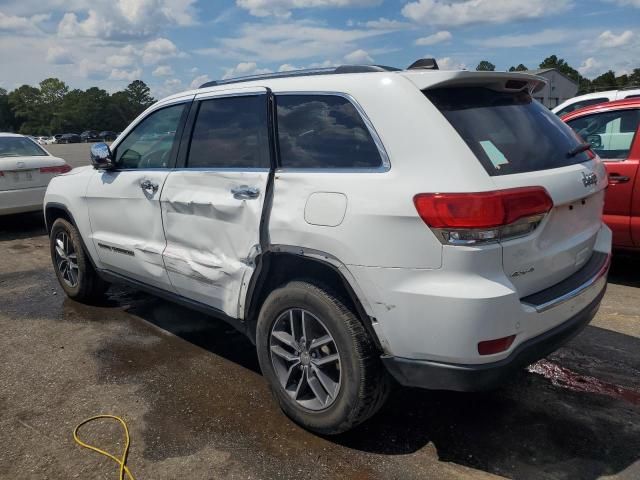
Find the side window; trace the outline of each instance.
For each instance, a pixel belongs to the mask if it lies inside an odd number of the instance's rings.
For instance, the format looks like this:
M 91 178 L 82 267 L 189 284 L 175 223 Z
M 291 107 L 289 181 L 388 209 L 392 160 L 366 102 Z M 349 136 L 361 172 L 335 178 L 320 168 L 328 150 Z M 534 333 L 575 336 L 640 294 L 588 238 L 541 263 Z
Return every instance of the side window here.
M 265 95 L 255 95 L 221 98 L 201 101 L 192 135 L 187 162 L 187 168 L 270 168 L 268 135 L 267 108 Z
M 171 150 L 174 143 L 176 131 L 180 122 L 181 116 L 186 106 L 185 104 L 179 104 L 160 109 L 152 113 L 141 121 L 118 146 L 115 155 L 117 168 L 124 169 L 159 168 L 169 168 Z
M 368 129 L 354 105 L 345 98 L 334 95 L 282 95 L 277 97 L 278 133 L 282 166 L 294 168 L 375 168 L 381 165 L 380 153 Z
M 619 160 L 627 158 L 640 121 L 640 110 L 621 110 L 612 112 L 605 112 L 586 116 L 567 122 L 583 139 L 591 144 L 593 149 L 602 159 Z
M 582 108 L 588 106 L 608 102 L 610 99 L 602 97 L 604 98 L 599 98 L 589 99 L 573 103 L 565 107 L 558 112 L 557 113 L 558 116 L 561 116 L 565 114 Z

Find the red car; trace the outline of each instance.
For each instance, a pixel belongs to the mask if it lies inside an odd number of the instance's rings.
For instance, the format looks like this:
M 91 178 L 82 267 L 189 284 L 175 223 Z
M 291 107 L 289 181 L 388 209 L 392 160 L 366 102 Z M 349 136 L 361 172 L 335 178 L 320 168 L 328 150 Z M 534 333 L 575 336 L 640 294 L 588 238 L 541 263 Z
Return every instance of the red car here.
M 640 117 L 640 97 L 589 106 L 572 112 L 562 117 L 586 142 L 590 143 L 593 151 L 599 155 L 604 162 L 609 176 L 609 187 L 607 191 L 604 210 L 604 219 L 613 232 L 613 243 L 615 248 L 640 250 L 640 137 L 639 133 Z

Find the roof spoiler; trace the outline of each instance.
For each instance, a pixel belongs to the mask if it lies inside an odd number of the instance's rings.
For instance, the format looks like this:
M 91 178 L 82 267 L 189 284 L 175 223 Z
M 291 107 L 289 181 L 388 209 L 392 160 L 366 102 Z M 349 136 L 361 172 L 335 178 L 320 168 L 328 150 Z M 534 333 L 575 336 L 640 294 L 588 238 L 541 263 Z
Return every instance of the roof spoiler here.
M 416 86 L 422 90 L 446 87 L 483 87 L 498 91 L 513 92 L 521 91 L 526 89 L 531 93 L 536 93 L 546 86 L 547 80 L 543 77 L 517 72 L 487 72 L 465 71 L 441 71 L 430 74 L 421 74 L 415 71 L 414 75 L 408 76 Z

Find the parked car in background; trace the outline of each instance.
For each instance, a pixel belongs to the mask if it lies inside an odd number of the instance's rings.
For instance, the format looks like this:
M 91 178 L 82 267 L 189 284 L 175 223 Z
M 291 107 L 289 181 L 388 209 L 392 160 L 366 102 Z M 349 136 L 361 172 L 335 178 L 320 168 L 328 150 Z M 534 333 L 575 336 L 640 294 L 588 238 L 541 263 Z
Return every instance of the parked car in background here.
M 639 133 L 640 117 L 640 98 L 630 99 L 593 105 L 567 114 L 562 119 L 568 124 L 585 140 L 604 162 L 609 178 L 609 186 L 607 190 L 604 209 L 604 219 L 613 232 L 613 246 L 620 249 L 640 249 L 640 137 Z
M 553 112 L 561 117 L 573 111 L 589 106 L 622 99 L 635 98 L 640 98 L 640 88 L 635 88 L 633 89 L 612 90 L 587 94 L 574 97 L 564 102 L 552 109 Z
M 99 136 L 103 141 L 108 142 L 114 141 L 117 137 L 119 135 L 115 132 L 111 131 L 103 131 L 99 133 Z
M 82 140 L 80 135 L 72 133 L 68 133 L 62 135 L 58 138 L 56 143 L 61 144 L 63 144 L 80 143 Z
M 54 144 L 58 143 L 58 140 L 64 135 L 62 134 L 55 134 L 51 136 L 48 141 L 48 144 Z
M 103 140 L 97 131 L 90 130 L 86 130 L 88 131 L 85 131 L 80 134 L 81 140 L 83 143 L 96 142 Z
M 124 282 L 220 317 L 247 335 L 256 349 L 262 372 L 283 412 L 307 428 L 325 434 L 338 434 L 369 418 L 384 404 L 392 377 L 406 386 L 467 391 L 496 387 L 529 364 L 547 355 L 580 331 L 595 315 L 605 290 L 611 250 L 611 230 L 601 221 L 607 177 L 602 161 L 585 148 L 571 129 L 532 96 L 544 86 L 541 78 L 521 73 L 454 71 L 436 71 L 435 60 L 421 60 L 406 70 L 369 66 L 348 66 L 217 81 L 158 102 L 140 115 L 110 147 L 103 143 L 91 146 L 92 166 L 77 168 L 77 174 L 56 178 L 47 189 L 45 211 L 54 270 L 68 297 L 87 302 L 103 294 L 109 282 Z
M 63 159 L 51 155 L 35 142 L 25 136 L 17 134 L 0 133 L 0 215 L 10 214 L 41 210 L 46 188 L 50 180 L 56 175 L 68 172 L 72 169 Z
M 39 136 L 35 138 L 37 139 L 36 140 L 39 145 L 45 145 L 47 144 L 47 140 L 51 137 L 43 136 Z

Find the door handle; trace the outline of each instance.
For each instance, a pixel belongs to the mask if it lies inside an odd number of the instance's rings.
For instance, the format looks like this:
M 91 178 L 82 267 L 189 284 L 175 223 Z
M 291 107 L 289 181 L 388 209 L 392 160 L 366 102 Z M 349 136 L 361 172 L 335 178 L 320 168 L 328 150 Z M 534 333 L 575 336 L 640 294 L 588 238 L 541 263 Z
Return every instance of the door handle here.
M 612 184 L 617 184 L 626 183 L 630 181 L 630 177 L 621 175 L 614 173 L 613 173 L 609 175 L 609 183 Z
M 259 188 L 245 185 L 240 185 L 242 186 L 232 188 L 231 192 L 234 198 L 240 200 L 257 198 L 259 196 L 260 192 Z
M 141 189 L 146 193 L 150 195 L 151 195 L 155 194 L 158 190 L 158 184 L 156 184 L 148 180 L 143 180 L 140 184 Z

